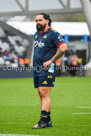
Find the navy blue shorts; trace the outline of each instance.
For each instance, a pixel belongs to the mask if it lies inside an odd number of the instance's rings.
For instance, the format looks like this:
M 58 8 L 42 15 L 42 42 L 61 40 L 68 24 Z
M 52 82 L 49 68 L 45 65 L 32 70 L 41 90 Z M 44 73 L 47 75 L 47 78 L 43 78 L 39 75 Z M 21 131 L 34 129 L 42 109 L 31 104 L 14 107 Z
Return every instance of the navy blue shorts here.
M 46 75 L 44 76 L 36 76 L 32 77 L 34 78 L 34 86 L 35 88 L 42 87 L 54 87 L 55 80 L 55 76 L 53 75 Z

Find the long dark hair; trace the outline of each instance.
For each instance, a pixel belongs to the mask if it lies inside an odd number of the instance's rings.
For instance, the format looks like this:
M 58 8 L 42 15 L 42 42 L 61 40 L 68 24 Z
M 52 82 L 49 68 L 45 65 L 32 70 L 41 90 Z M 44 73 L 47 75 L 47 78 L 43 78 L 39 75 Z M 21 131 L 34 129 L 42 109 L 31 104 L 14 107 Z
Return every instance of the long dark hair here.
M 43 18 L 47 20 L 49 20 L 49 21 L 48 25 L 51 26 L 52 20 L 50 16 L 51 15 L 49 15 L 45 13 L 40 13 L 37 15 L 43 15 Z

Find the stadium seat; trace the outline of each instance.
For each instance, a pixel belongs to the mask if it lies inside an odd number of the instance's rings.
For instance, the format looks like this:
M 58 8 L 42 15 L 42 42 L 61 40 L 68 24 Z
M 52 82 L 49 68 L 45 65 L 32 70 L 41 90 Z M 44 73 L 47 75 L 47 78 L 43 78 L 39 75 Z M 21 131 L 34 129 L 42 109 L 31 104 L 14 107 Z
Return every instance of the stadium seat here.
M 0 67 L 4 65 L 5 63 L 4 59 L 1 57 L 0 58 Z
M 11 32 L 10 32 L 7 30 L 5 30 L 0 27 L 0 47 L 2 50 L 2 57 L 0 58 L 0 62 L 1 64 L 5 64 L 6 66 L 10 65 L 14 67 L 17 67 L 18 66 L 18 62 L 17 62 L 18 60 L 17 60 L 13 58 L 17 57 L 21 58 L 19 60 L 20 65 L 22 66 L 27 65 L 29 65 L 30 61 L 30 59 L 25 59 L 27 60 L 22 59 L 23 57 L 26 58 L 27 50 L 28 52 L 27 48 L 29 47 L 29 43 L 27 39 L 23 39 L 20 35 L 16 35 Z M 4 54 L 5 51 L 7 51 L 7 56 L 5 55 Z M 13 60 L 14 59 L 14 64 L 12 61 L 13 61 Z

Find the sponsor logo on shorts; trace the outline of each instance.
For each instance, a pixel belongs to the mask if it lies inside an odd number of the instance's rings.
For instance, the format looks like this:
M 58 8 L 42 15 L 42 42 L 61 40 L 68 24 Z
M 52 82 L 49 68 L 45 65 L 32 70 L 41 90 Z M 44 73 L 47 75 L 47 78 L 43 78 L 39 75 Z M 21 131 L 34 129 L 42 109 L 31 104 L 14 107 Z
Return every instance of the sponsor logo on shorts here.
M 46 80 L 41 84 L 48 84 Z
M 54 77 L 49 75 L 48 74 L 48 78 L 52 79 Z

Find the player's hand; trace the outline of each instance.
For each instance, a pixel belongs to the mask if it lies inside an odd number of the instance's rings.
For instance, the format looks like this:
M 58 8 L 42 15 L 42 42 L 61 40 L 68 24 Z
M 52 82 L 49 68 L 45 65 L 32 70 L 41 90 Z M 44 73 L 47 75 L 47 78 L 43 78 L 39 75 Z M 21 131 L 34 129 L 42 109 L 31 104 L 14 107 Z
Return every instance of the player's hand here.
M 44 61 L 43 65 L 46 69 L 51 63 L 52 65 L 52 61 L 50 60 L 45 62 Z

